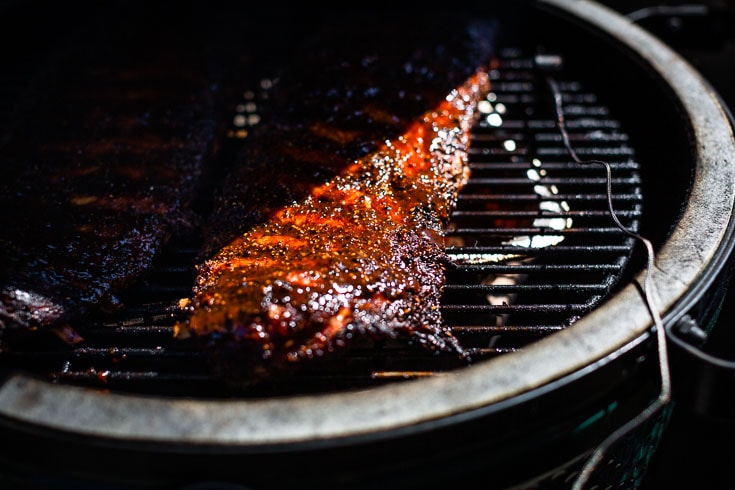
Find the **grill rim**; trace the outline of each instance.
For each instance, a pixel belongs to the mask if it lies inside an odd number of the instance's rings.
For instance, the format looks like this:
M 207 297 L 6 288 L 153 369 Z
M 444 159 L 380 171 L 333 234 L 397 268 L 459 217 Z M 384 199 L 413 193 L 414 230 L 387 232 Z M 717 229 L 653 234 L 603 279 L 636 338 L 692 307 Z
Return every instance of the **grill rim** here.
M 98 437 L 144 442 L 214 444 L 226 446 L 254 446 L 358 438 L 367 434 L 422 430 L 433 422 L 450 423 L 453 418 L 482 408 L 487 412 L 520 398 L 562 383 L 580 371 L 642 341 L 652 324 L 635 284 L 631 283 L 612 299 L 565 330 L 559 332 L 518 353 L 489 360 L 448 375 L 345 393 L 296 396 L 271 400 L 171 400 L 139 395 L 113 394 L 77 387 L 56 385 L 20 374 L 9 377 L 0 390 L 0 414 L 8 420 Z M 612 11 L 588 1 L 538 0 L 543 8 L 556 10 L 584 22 L 628 47 L 670 85 L 686 112 L 694 133 L 697 177 L 680 222 L 687 226 L 677 228 L 659 253 L 652 278 L 667 322 L 697 294 L 688 289 L 702 275 L 714 276 L 723 266 L 731 247 L 725 238 L 731 234 L 732 185 L 723 192 L 706 192 L 724 181 L 733 182 L 735 156 L 730 122 L 713 89 L 689 65 L 658 40 Z M 696 244 L 697 260 L 682 262 Z M 545 367 L 525 373 L 527 365 Z M 696 219 L 703 211 L 709 220 Z M 211 413 L 217 413 L 217 424 L 213 424 Z

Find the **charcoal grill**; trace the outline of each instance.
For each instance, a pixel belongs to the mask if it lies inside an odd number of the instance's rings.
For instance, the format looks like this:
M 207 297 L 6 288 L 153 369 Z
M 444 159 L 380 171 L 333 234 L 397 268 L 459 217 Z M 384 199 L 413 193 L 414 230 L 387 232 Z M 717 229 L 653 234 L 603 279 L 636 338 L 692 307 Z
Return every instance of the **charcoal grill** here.
M 408 344 L 365 342 L 331 364 L 317 364 L 295 377 L 264 388 L 234 390 L 211 377 L 201 355 L 179 348 L 171 339 L 179 299 L 190 294 L 197 237 L 179 237 L 159 259 L 152 276 L 126 293 L 126 309 L 118 315 L 91 319 L 86 342 L 70 351 L 32 333 L 14 332 L 16 350 L 1 354 L 5 375 L 0 391 L 0 423 L 6 442 L 1 462 L 8 481 L 65 488 L 271 488 L 315 484 L 325 488 L 400 488 L 439 482 L 461 484 L 487 478 L 495 488 L 568 488 L 592 449 L 655 401 L 661 388 L 655 327 L 641 295 L 646 260 L 634 239 L 614 225 L 608 212 L 605 173 L 599 166 L 572 163 L 557 126 L 547 76 L 560 82 L 571 142 L 580 156 L 607 161 L 613 170 L 611 201 L 624 226 L 651 239 L 656 244 L 656 267 L 651 271 L 657 305 L 667 326 L 690 320 L 710 326 L 725 290 L 730 261 L 735 151 L 731 123 L 715 92 L 686 63 L 648 33 L 593 2 L 543 0 L 510 16 L 493 77 L 493 93 L 474 131 L 471 160 L 473 173 L 448 230 L 448 252 L 453 258 L 442 306 L 444 317 L 476 359 L 469 367 L 451 356 L 431 355 Z M 669 415 L 665 409 L 619 441 L 593 481 L 632 487 L 639 483 Z M 237 116 L 223 155 L 237 151 L 244 119 Z M 64 451 L 38 451 L 39 447 L 64 447 Z

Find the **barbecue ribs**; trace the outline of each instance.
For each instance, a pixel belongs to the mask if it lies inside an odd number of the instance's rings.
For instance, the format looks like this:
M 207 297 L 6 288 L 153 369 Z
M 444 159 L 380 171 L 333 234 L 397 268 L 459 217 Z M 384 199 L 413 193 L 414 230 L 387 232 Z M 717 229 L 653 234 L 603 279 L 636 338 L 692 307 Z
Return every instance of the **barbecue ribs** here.
M 307 64 L 282 77 L 273 92 L 274 103 L 264 122 L 246 144 L 241 164 L 228 178 L 215 207 L 193 294 L 186 307 L 189 317 L 176 325 L 175 337 L 207 347 L 218 371 L 239 384 L 250 385 L 296 369 L 306 361 L 342 351 L 356 338 L 403 338 L 432 350 L 467 355 L 443 322 L 439 307 L 446 261 L 442 233 L 469 173 L 467 158 L 470 130 L 475 121 L 476 106 L 489 90 L 488 70 L 492 49 L 492 25 L 461 24 L 453 33 L 441 23 L 406 26 L 404 18 L 399 28 L 389 22 L 370 23 L 370 32 L 341 32 L 342 38 L 313 46 Z M 413 33 L 409 44 L 405 32 Z
M 189 208 L 196 195 L 207 167 L 212 161 L 234 94 L 224 89 L 232 53 L 222 48 L 217 37 L 193 31 L 189 25 L 143 25 L 133 12 L 110 10 L 79 27 L 81 40 L 58 37 L 45 58 L 38 55 L 38 73 L 18 99 L 12 130 L 2 136 L 2 178 L 0 182 L 0 310 L 0 332 L 11 329 L 54 331 L 71 344 L 79 340 L 79 329 L 71 325 L 88 313 L 119 307 L 118 293 L 141 278 L 150 269 L 153 259 L 175 230 L 187 225 L 192 215 Z M 116 27 L 103 32 L 104 18 Z M 220 56 L 213 56 L 215 45 Z

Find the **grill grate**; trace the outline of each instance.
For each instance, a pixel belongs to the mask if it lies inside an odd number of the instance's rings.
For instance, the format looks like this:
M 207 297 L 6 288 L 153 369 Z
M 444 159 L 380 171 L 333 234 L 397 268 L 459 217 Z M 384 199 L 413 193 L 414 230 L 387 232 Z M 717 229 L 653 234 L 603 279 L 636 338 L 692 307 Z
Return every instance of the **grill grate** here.
M 497 69 L 492 72 L 493 90 L 474 133 L 470 162 L 473 177 L 462 193 L 449 235 L 454 244 L 448 249 L 456 265 L 449 273 L 442 314 L 466 347 L 470 345 L 476 357 L 486 358 L 513 351 L 568 326 L 610 294 L 624 272 L 635 241 L 615 226 L 607 208 L 607 183 L 604 169 L 598 165 L 581 165 L 571 162 L 556 123 L 551 95 L 533 58 L 524 56 L 515 50 L 506 50 L 500 58 Z M 610 117 L 610 111 L 579 83 L 562 79 L 560 83 L 569 137 L 579 157 L 606 160 L 613 171 L 611 200 L 622 223 L 629 229 L 637 232 L 642 202 L 638 162 L 618 121 Z
M 571 164 L 555 124 L 552 102 L 535 61 L 516 50 L 505 50 L 492 74 L 493 89 L 473 134 L 470 162 L 473 176 L 462 194 L 448 231 L 448 252 L 452 259 L 441 310 L 451 328 L 478 361 L 521 349 L 526 345 L 569 326 L 613 291 L 632 253 L 633 240 L 615 227 L 608 213 L 605 175 L 600 166 Z M 159 260 L 152 276 L 125 294 L 126 310 L 116 315 L 91 320 L 84 343 L 72 348 L 34 332 L 12 332 L 14 350 L 0 354 L 0 366 L 27 371 L 57 382 L 106 388 L 113 391 L 192 396 L 265 396 L 338 390 L 444 373 L 464 364 L 453 356 L 436 355 L 395 341 L 374 342 L 365 340 L 343 356 L 330 360 L 328 365 L 316 361 L 293 378 L 235 393 L 208 375 L 207 363 L 201 354 L 183 350 L 173 340 L 173 325 L 181 314 L 177 302 L 190 294 L 198 245 L 195 238 L 179 237 Z M 580 156 L 608 160 L 613 171 L 613 202 L 620 219 L 630 230 L 637 231 L 642 201 L 637 163 L 627 137 L 605 107 L 578 82 L 560 80 L 570 138 Z M 233 141 L 247 133 L 240 127 L 230 132 Z

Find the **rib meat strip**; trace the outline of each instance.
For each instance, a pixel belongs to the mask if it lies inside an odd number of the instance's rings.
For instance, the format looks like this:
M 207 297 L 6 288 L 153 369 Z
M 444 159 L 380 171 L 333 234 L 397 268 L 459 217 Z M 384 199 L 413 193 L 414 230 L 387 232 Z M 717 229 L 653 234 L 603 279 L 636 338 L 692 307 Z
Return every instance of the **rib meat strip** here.
M 482 58 L 461 81 L 438 97 L 423 96 L 420 102 L 436 101 L 418 113 L 393 107 L 378 110 L 367 91 L 350 90 L 351 94 L 363 94 L 356 111 L 354 98 L 345 97 L 346 111 L 332 101 L 328 119 L 303 110 L 301 124 L 284 125 L 282 120 L 260 128 L 263 139 L 252 140 L 245 161 L 270 156 L 270 165 L 288 182 L 303 190 L 303 180 L 291 178 L 305 168 L 329 178 L 312 177 L 303 196 L 282 207 L 260 196 L 271 191 L 267 186 L 254 199 L 268 214 L 218 250 L 200 265 L 193 295 L 187 307 L 189 317 L 175 326 L 177 338 L 203 340 L 214 355 L 217 368 L 242 384 L 252 384 L 293 369 L 307 361 L 342 351 L 356 338 L 405 339 L 435 351 L 452 352 L 465 357 L 462 347 L 443 323 L 439 307 L 447 258 L 442 237 L 459 192 L 469 177 L 467 152 L 477 104 L 489 91 L 488 58 Z M 219 206 L 225 216 L 233 207 L 243 214 L 241 220 L 252 219 L 252 215 L 243 212 L 247 205 L 233 197 L 250 195 L 231 186 Z M 268 172 L 256 161 L 252 164 L 263 173 L 234 174 L 233 180 L 254 193 L 258 189 L 241 176 L 248 175 L 262 187 Z M 434 94 L 451 77 L 445 70 L 425 73 L 421 79 Z M 301 83 L 304 104 L 309 105 L 319 91 Z M 353 133 L 346 131 L 356 113 L 367 127 Z M 299 143 L 311 139 L 310 146 L 297 146 L 296 158 L 290 137 L 295 127 Z M 411 87 L 418 94 L 417 74 L 403 75 L 416 83 Z M 358 157 L 348 160 L 349 148 L 357 149 Z M 344 63 L 348 73 L 355 73 L 355 66 Z M 393 78 L 387 82 L 399 87 L 402 80 Z M 379 93 L 386 83 L 372 87 Z M 363 138 L 360 145 L 354 145 L 354 138 Z M 374 72 L 360 70 L 361 77 Z M 358 154 L 370 142 L 369 151 Z M 313 144 L 321 138 L 325 145 Z

